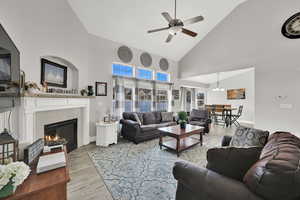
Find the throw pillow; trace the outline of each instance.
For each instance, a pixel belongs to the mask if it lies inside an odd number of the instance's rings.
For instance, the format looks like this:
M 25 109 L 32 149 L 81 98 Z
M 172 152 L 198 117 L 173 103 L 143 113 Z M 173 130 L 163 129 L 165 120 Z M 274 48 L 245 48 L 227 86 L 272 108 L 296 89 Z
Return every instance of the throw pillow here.
M 133 113 L 136 123 L 137 121 L 141 127 L 142 123 L 137 113 Z
M 173 120 L 173 112 L 161 112 L 162 120 L 162 122 L 172 122 Z
M 141 123 L 142 126 L 143 124 L 143 113 L 139 112 L 136 113 Z
M 231 141 L 229 146 L 240 147 L 245 147 L 258 146 L 262 147 L 266 144 L 268 140 L 269 133 L 270 132 L 257 129 L 240 126 L 241 127 L 238 127 Z
M 207 169 L 209 169 L 223 175 L 237 180 L 242 181 L 244 176 L 254 163 L 255 164 L 259 159 L 262 147 L 237 148 L 235 147 L 229 147 L 227 148 L 212 148 L 207 151 Z
M 143 113 L 143 125 L 145 125 L 156 124 L 156 120 L 155 116 L 153 112 L 145 112 L 147 113 Z
M 155 116 L 156 120 L 156 123 L 159 124 L 160 123 L 162 119 L 161 114 L 161 112 L 157 111 L 155 112 L 153 112 Z

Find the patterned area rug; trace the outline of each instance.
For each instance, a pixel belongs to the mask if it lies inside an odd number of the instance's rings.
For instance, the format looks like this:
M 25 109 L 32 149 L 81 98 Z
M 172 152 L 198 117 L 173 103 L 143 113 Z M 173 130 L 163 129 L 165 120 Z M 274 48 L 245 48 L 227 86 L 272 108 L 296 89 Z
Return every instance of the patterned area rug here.
M 176 191 L 176 181 L 173 177 L 172 170 L 175 162 L 181 160 L 185 160 L 196 164 L 203 167 L 206 165 L 206 153 L 209 148 L 219 146 L 222 138 L 223 134 L 215 134 L 211 133 L 204 136 L 204 141 L 203 146 L 198 145 L 181 153 L 180 157 L 178 159 L 175 153 L 167 150 L 166 149 L 160 150 L 157 139 L 136 145 L 130 142 L 123 140 L 119 141 L 118 145 L 113 145 L 107 148 L 98 148 L 92 152 L 88 153 L 97 169 L 103 178 L 106 185 L 115 200 L 174 200 Z

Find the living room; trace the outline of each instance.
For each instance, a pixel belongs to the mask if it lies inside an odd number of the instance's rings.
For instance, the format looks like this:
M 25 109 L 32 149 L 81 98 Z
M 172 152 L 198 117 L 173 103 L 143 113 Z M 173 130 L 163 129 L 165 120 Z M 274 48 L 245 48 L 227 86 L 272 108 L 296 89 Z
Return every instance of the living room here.
M 244 0 L 232 0 L 225 3 L 204 0 L 187 2 L 170 0 L 162 2 L 133 1 L 31 0 L 23 1 L 6 0 L 0 3 L 1 45 L 0 51 L 4 74 L 9 73 L 12 77 L 0 76 L 0 132 L 5 129 L 13 139 L 9 139 L 14 145 L 6 150 L 4 142 L 0 135 L 0 164 L 7 164 L 13 159 L 24 168 L 23 183 L 13 184 L 13 179 L 4 179 L 5 165 L 0 167 L 0 197 L 8 196 L 4 199 L 127 199 L 200 199 L 299 199 L 300 195 L 294 188 L 299 188 L 299 154 L 300 126 L 297 119 L 299 100 L 298 88 L 300 68 L 298 64 L 300 15 L 298 1 Z M 47 156 L 46 148 L 39 146 L 41 141 L 58 145 L 65 154 L 64 166 L 39 174 L 36 165 L 43 156 Z M 273 145 L 282 150 L 286 138 L 293 144 L 287 156 L 285 151 L 278 153 L 286 163 L 281 165 L 270 161 L 278 170 L 260 163 L 262 157 Z M 295 173 L 295 177 L 280 175 L 269 185 L 262 180 L 259 185 L 251 175 L 256 164 L 267 169 L 261 173 Z M 244 138 L 242 142 L 247 148 L 234 146 L 240 132 L 257 135 L 262 133 L 262 140 L 255 144 Z M 45 155 L 31 158 L 37 148 L 42 148 Z M 5 88 L 17 88 L 12 95 L 6 97 Z M 53 178 L 57 175 L 63 179 L 58 185 Z M 295 178 L 295 182 L 284 181 L 279 184 L 278 177 L 284 180 Z M 279 191 L 276 183 L 284 188 Z M 11 71 L 5 71 L 7 66 L 11 67 Z M 274 133 L 279 131 L 291 133 Z

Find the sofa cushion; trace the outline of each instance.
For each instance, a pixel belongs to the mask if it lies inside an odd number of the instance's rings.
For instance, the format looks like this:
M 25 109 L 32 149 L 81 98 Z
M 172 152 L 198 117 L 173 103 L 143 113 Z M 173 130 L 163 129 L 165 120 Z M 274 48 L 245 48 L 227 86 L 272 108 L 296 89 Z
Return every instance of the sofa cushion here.
M 153 112 L 155 116 L 156 120 L 156 124 L 160 123 L 162 119 L 161 112 L 157 111 L 156 111 L 154 112 Z
M 207 151 L 207 168 L 220 174 L 237 180 L 242 181 L 244 176 L 251 166 L 259 160 L 260 152 L 261 154 L 262 147 L 236 148 L 238 147 L 229 147 L 227 148 L 212 148 Z
M 142 123 L 137 113 L 133 113 L 134 117 L 135 117 L 135 121 L 139 123 L 140 127 L 142 124 Z
M 156 124 L 156 120 L 155 116 L 153 112 L 145 112 L 147 113 L 143 113 L 143 125 L 145 125 Z
M 148 125 L 142 125 L 141 128 L 142 133 L 143 132 L 152 131 L 157 129 L 157 125 L 155 124 L 150 124 Z
M 143 121 L 143 113 L 141 112 L 136 112 L 136 113 L 138 116 L 141 123 L 141 124 L 145 123 Z
M 133 112 L 123 112 L 123 119 L 126 120 L 131 120 L 135 121 L 135 116 L 134 118 Z
M 128 120 L 137 121 L 138 123 L 136 116 L 137 115 L 139 119 L 141 124 L 143 124 L 143 113 L 127 112 L 123 112 L 123 119 Z
M 157 124 L 157 126 L 158 128 L 170 126 L 174 126 L 177 125 L 176 122 L 162 122 L 164 123 Z
M 161 112 L 162 120 L 160 121 L 165 122 L 172 122 L 173 120 L 173 112 Z
M 290 133 L 282 132 L 276 132 L 270 136 L 268 143 L 264 147 L 260 156 L 260 160 L 253 165 L 248 171 L 244 177 L 244 182 L 251 191 L 262 197 L 267 200 L 294 200 L 300 198 L 300 139 Z
M 265 131 L 257 129 L 240 126 L 241 127 L 238 127 L 231 141 L 229 146 L 240 147 L 260 146 L 263 147 L 266 143 L 268 139 L 269 133 L 268 131 Z

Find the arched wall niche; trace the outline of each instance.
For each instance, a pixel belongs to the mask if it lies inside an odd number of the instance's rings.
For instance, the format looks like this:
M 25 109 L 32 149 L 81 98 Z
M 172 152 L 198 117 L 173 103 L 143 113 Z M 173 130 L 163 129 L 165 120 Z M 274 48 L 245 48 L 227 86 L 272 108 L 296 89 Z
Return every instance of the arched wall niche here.
M 67 89 L 79 89 L 79 81 L 78 83 L 79 77 L 79 72 L 76 66 L 69 61 L 63 58 L 56 56 L 52 56 L 49 55 L 40 57 L 48 60 L 65 66 L 68 68 L 67 73 Z

